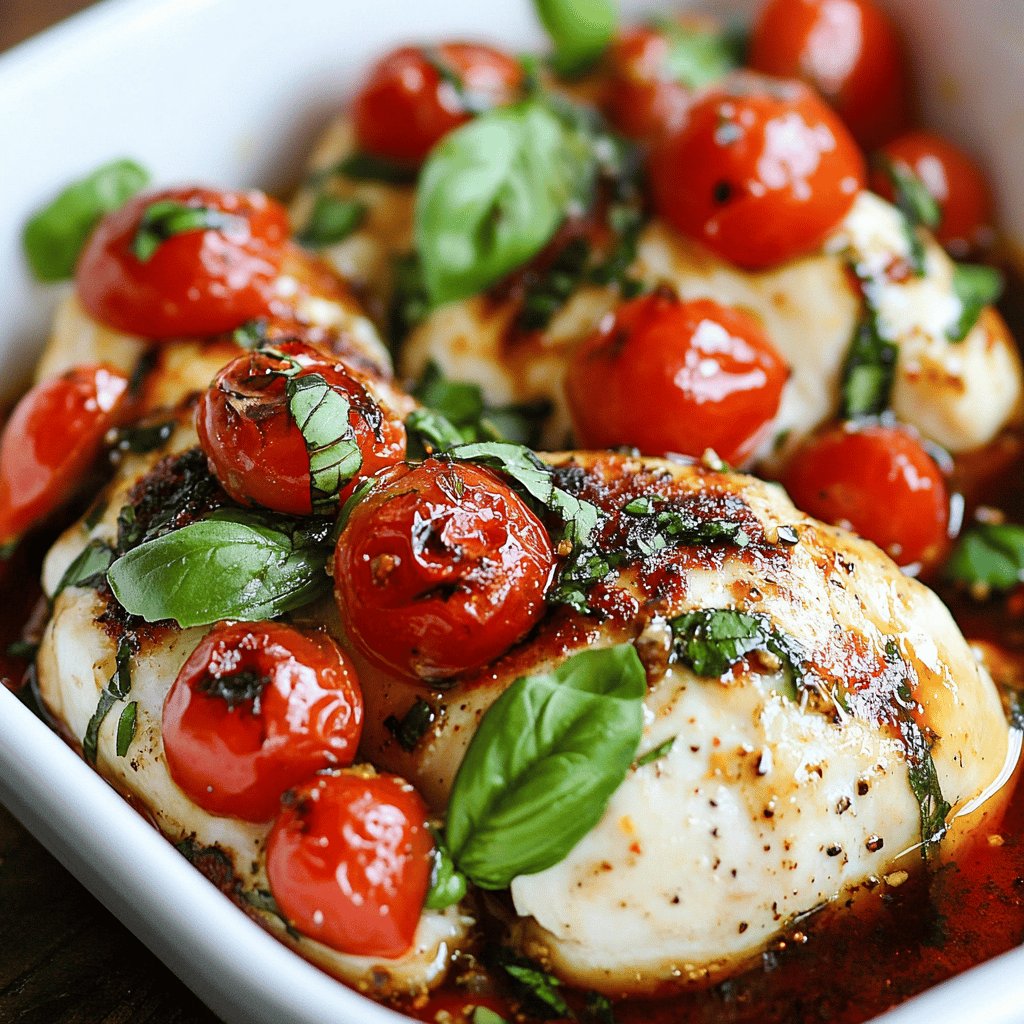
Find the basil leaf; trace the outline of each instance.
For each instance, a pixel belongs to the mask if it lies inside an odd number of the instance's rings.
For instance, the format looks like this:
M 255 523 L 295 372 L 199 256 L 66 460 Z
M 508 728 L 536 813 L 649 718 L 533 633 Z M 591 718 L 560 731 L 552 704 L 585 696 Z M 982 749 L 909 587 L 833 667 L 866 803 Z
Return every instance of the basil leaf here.
M 395 738 L 401 748 L 407 752 L 412 752 L 437 717 L 437 713 L 431 705 L 421 697 L 417 698 L 400 720 L 393 714 L 384 719 L 384 725 Z
M 429 889 L 423 906 L 429 909 L 441 910 L 458 903 L 465 897 L 467 890 L 466 878 L 458 871 L 442 838 L 436 829 L 430 828 L 435 840 Z
M 361 152 L 355 152 L 343 160 L 333 170 L 353 180 L 371 181 L 394 185 L 409 185 L 415 182 L 417 177 L 417 169 L 415 165 L 403 163 Z
M 946 820 L 952 808 L 942 793 L 936 767 L 927 742 L 916 723 L 905 732 L 911 738 L 908 744 L 908 773 L 911 789 L 919 805 L 920 827 L 922 842 L 922 853 L 926 858 L 930 853 L 931 847 L 942 839 L 948 828 Z
M 941 224 L 941 209 L 936 199 L 919 176 L 910 168 L 901 161 L 895 161 L 880 154 L 876 158 L 877 165 L 889 181 L 892 187 L 896 205 L 913 227 L 920 225 L 933 230 Z
M 999 524 L 979 523 L 972 526 L 961 535 L 947 563 L 945 571 L 947 577 L 981 591 L 1009 591 L 1024 581 L 1024 526 L 1013 524 Z
M 859 322 L 842 371 L 840 416 L 847 419 L 881 414 L 889 407 L 899 347 L 883 338 L 878 330 L 876 316 L 868 308 Z
M 350 405 L 346 397 L 337 391 L 318 372 L 288 377 L 286 388 L 290 412 L 302 435 L 309 457 L 312 510 L 314 515 L 330 514 L 337 508 L 339 490 L 358 473 L 362 465 L 362 455 L 349 420 Z
M 611 1001 L 607 996 L 591 991 L 586 998 L 585 1011 L 589 1024 L 618 1024 Z
M 128 612 L 150 622 L 171 619 L 183 627 L 207 625 L 225 618 L 252 622 L 272 618 L 313 601 L 327 589 L 328 581 L 324 567 L 329 550 L 324 541 L 327 527 L 306 530 L 286 520 L 240 511 L 222 512 L 146 542 L 130 550 L 112 564 L 106 577 L 116 598 Z
M 560 1018 L 576 1019 L 560 991 L 561 983 L 558 978 L 542 970 L 526 959 L 505 954 L 499 961 L 512 983 L 517 995 L 526 1002 L 526 1009 L 530 1016 L 551 1019 L 552 1014 Z
M 430 306 L 430 301 L 423 278 L 421 263 L 416 253 L 408 253 L 395 257 L 392 267 L 393 287 L 388 312 L 388 322 L 392 343 L 396 344 L 402 340 L 427 316 Z
M 574 76 L 582 73 L 595 63 L 611 42 L 617 28 L 617 12 L 614 0 L 588 0 L 584 3 L 574 0 L 533 0 L 541 21 L 552 40 L 555 50 L 553 65 L 560 74 Z
M 421 173 L 416 196 L 414 231 L 426 291 L 433 306 L 476 295 L 536 255 L 552 237 L 575 200 L 592 188 L 596 164 L 582 134 L 541 100 L 529 100 L 517 105 L 491 110 L 446 136 L 432 151 Z
M 119 757 L 125 757 L 136 734 L 137 722 L 137 702 L 133 701 L 125 705 L 118 722 L 116 737 L 116 752 Z
M 114 558 L 114 551 L 104 542 L 97 540 L 91 540 L 68 566 L 60 580 L 51 599 L 53 602 L 67 587 L 94 587 L 101 583 Z
M 480 1006 L 474 1006 L 470 1024 L 508 1024 L 508 1022 L 496 1012 L 486 1007 Z
M 802 676 L 801 655 L 795 643 L 776 629 L 767 616 L 730 609 L 711 609 L 688 612 L 669 621 L 673 636 L 673 654 L 699 676 L 719 679 L 735 664 L 753 652 L 766 652 L 778 659 L 786 677 L 785 696 L 796 698 L 796 681 Z
M 635 767 L 640 768 L 652 763 L 668 755 L 674 747 L 677 737 L 673 736 L 645 754 L 638 757 L 634 763 Z
M 590 244 L 583 236 L 571 240 L 556 257 L 550 268 L 535 281 L 529 285 L 523 298 L 523 306 L 518 318 L 518 326 L 525 331 L 542 330 L 548 326 L 551 320 L 586 279 L 589 261 L 592 251 Z
M 555 489 L 550 468 L 525 446 L 503 441 L 493 441 L 459 445 L 446 454 L 459 461 L 470 461 L 498 470 L 511 478 L 531 497 L 545 507 L 549 508 Z
M 976 324 L 984 308 L 998 300 L 1004 287 L 1003 275 L 996 268 L 976 264 L 956 263 L 954 267 L 952 283 L 955 293 L 961 304 L 961 314 L 957 320 L 947 331 L 947 337 L 954 342 L 963 341 Z
M 322 192 L 316 199 L 305 225 L 296 236 L 296 241 L 305 246 L 315 248 L 325 247 L 341 242 L 360 226 L 364 219 L 367 211 L 366 204 L 358 200 L 340 198 Z
M 139 262 L 145 263 L 151 260 L 160 246 L 170 238 L 180 234 L 210 230 L 222 230 L 236 223 L 238 218 L 233 215 L 202 206 L 194 206 L 174 200 L 160 200 L 151 204 L 144 210 L 131 245 L 133 254 Z
M 99 730 L 110 711 L 117 702 L 123 700 L 129 695 L 131 687 L 131 656 L 137 652 L 137 642 L 132 634 L 124 633 L 117 644 L 114 673 L 100 694 L 96 710 L 88 723 L 82 743 L 84 761 L 95 766 L 97 759 Z
M 683 509 L 675 508 L 657 509 L 664 501 L 657 496 L 644 496 L 628 503 L 622 511 L 632 516 L 651 517 L 648 530 L 636 530 L 631 540 L 641 555 L 648 556 L 660 550 L 680 545 L 728 543 L 740 548 L 746 547 L 750 538 L 738 523 L 721 519 L 707 520 L 697 518 Z
M 629 643 L 609 648 L 583 651 L 571 657 L 553 671 L 523 677 L 514 682 L 487 711 L 461 763 L 450 797 L 446 835 L 448 846 L 459 869 L 482 889 L 505 889 L 517 875 L 538 873 L 562 860 L 601 817 L 610 797 L 628 772 L 642 735 L 646 675 L 635 650 Z
M 72 278 L 79 255 L 94 227 L 105 214 L 118 209 L 149 183 L 149 173 L 133 160 L 121 159 L 106 164 L 63 190 L 53 201 L 30 218 L 23 231 L 23 246 L 31 269 L 36 278 L 44 283 Z
M 672 80 L 694 90 L 703 88 L 720 79 L 740 64 L 740 54 L 737 39 L 723 32 L 691 25 L 686 25 L 670 19 L 665 19 L 658 22 L 656 27 L 668 44 L 666 60 L 666 69 Z
M 22 639 L 17 639 L 8 644 L 6 651 L 7 656 L 21 660 L 34 660 L 38 650 L 38 644 L 34 642 Z

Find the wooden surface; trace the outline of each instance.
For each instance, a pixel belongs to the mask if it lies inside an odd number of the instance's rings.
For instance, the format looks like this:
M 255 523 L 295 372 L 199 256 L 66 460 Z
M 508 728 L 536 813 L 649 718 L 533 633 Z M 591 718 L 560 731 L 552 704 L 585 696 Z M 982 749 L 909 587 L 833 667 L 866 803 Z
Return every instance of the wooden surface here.
M 216 1018 L 141 944 L 96 901 L 0 805 L 0 1024 L 216 1024 Z M 89 0 L 0 0 L 0 51 L 62 18 L 88 5 Z

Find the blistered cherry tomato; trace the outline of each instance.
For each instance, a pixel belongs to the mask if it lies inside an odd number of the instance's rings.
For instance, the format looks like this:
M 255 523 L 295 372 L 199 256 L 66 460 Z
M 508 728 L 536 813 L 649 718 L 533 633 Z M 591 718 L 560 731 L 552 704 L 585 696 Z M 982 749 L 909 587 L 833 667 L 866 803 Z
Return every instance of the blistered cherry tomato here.
M 906 134 L 886 145 L 881 152 L 890 161 L 915 175 L 937 202 L 942 217 L 934 234 L 955 256 L 964 257 L 984 246 L 992 231 L 992 198 L 986 178 L 978 164 L 966 153 L 945 139 L 927 132 L 920 131 Z M 879 168 L 872 173 L 872 188 L 890 201 L 894 198 L 892 183 L 888 174 Z
M 700 241 L 723 258 L 748 269 L 769 268 L 815 250 L 843 218 L 865 181 L 864 157 L 835 113 L 803 85 L 737 75 L 729 85 L 707 95 L 692 107 L 684 126 L 665 140 L 652 155 L 652 181 L 657 211 L 680 231 Z
M 555 559 L 547 530 L 522 499 L 491 471 L 470 464 L 431 459 L 416 467 L 398 466 L 381 474 L 374 490 L 356 506 L 338 540 L 334 564 L 335 593 L 347 635 L 371 661 L 406 676 L 437 679 L 479 668 L 503 653 L 538 621 L 544 610 L 544 593 Z
M 169 771 L 177 784 L 194 802 L 210 813 L 253 821 L 268 821 L 277 811 L 282 793 L 322 768 L 352 764 L 362 731 L 363 699 L 354 668 L 332 639 L 323 633 L 306 634 L 280 623 L 218 624 L 203 639 L 181 669 L 167 696 L 163 711 L 163 742 Z
M 56 509 L 75 492 L 87 470 L 100 452 L 104 434 L 117 420 L 126 399 L 128 379 L 116 370 L 100 365 L 76 367 L 59 377 L 37 384 L 19 401 L 6 424 L 0 442 L 0 548 L 23 534 L 33 523 Z
M 727 462 L 743 463 L 764 437 L 777 411 L 789 370 L 758 323 L 746 313 L 706 299 L 683 302 L 670 295 L 657 293 L 626 303 L 574 352 L 567 376 L 566 390 L 578 443 L 587 447 L 635 447 L 645 454 L 658 455 L 673 452 L 698 457 L 711 447 Z
M 506 104 L 513 100 L 522 80 L 522 67 L 510 56 L 487 46 L 455 42 L 428 48 L 401 47 L 382 58 L 372 69 L 366 83 L 354 100 L 353 113 L 358 147 L 367 153 L 402 162 L 418 164 L 444 135 L 467 121 L 482 107 Z
M 613 123 L 624 134 L 641 139 L 658 137 L 681 123 L 690 99 L 690 91 L 672 75 L 670 64 L 670 43 L 665 33 L 654 27 L 641 25 L 623 31 L 615 40 L 609 53 L 610 80 L 607 109 Z
M 799 78 L 811 85 L 836 109 L 860 144 L 869 149 L 883 144 L 906 127 L 909 109 L 909 84 L 902 48 L 893 25 L 872 0 L 768 0 L 755 24 L 750 47 L 750 66 L 761 72 L 788 78 Z
M 300 365 L 296 378 L 318 374 L 349 403 L 348 423 L 363 461 L 340 493 L 341 501 L 353 490 L 356 481 L 403 459 L 406 449 L 406 433 L 402 421 L 375 401 L 357 372 L 335 363 L 315 349 L 298 342 L 286 342 L 274 349 L 290 358 L 284 360 L 260 351 L 240 355 L 220 371 L 210 388 L 201 397 L 197 409 L 197 425 L 200 443 L 216 476 L 229 495 L 243 505 L 256 504 L 289 514 L 304 515 L 314 512 L 310 460 L 305 439 L 290 410 L 286 376 L 293 360 Z
M 271 889 L 278 906 L 301 933 L 342 952 L 355 955 L 394 958 L 406 953 L 413 941 L 430 880 L 433 840 L 426 825 L 428 809 L 411 785 L 394 775 L 376 775 L 369 769 L 320 775 L 289 793 L 269 835 L 265 865 Z
M 81 254 L 76 271 L 76 288 L 84 309 L 97 320 L 120 331 L 153 339 L 211 335 L 228 331 L 269 312 L 289 230 L 287 214 L 281 205 L 259 192 L 223 192 L 202 188 L 186 188 L 139 195 L 101 221 Z M 143 220 L 163 210 L 148 233 Z M 151 247 L 139 247 L 140 228 Z M 200 221 L 189 221 L 189 211 L 205 211 L 209 214 L 194 214 Z M 186 226 L 203 221 L 217 227 Z
M 941 470 L 921 444 L 908 430 L 888 426 L 847 424 L 829 429 L 807 441 L 793 454 L 782 480 L 795 504 L 805 512 L 821 520 L 850 528 L 881 547 L 901 566 L 921 565 L 926 569 L 937 564 L 946 549 L 950 498 Z

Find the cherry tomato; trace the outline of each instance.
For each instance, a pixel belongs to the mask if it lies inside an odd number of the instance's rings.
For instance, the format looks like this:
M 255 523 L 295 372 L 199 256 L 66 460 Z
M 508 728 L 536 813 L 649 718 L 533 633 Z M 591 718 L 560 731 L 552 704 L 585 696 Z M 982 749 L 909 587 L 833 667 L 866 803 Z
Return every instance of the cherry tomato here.
M 673 78 L 669 64 L 670 43 L 665 34 L 654 27 L 636 26 L 622 32 L 613 43 L 609 55 L 611 79 L 607 106 L 609 118 L 620 131 L 634 138 L 655 138 L 682 123 L 691 94 L 687 87 Z
M 431 459 L 416 467 L 398 466 L 379 475 L 376 488 L 355 507 L 338 541 L 334 563 L 335 593 L 348 637 L 372 662 L 405 675 L 433 680 L 480 668 L 504 652 L 537 622 L 544 611 L 544 594 L 555 558 L 548 532 L 524 501 L 492 472 L 470 464 Z
M 163 711 L 163 740 L 168 768 L 175 782 L 194 802 L 210 813 L 263 822 L 276 814 L 282 793 L 318 770 L 331 766 L 345 767 L 353 761 L 362 731 L 363 701 L 355 671 L 333 640 L 324 633 L 306 634 L 284 624 L 267 622 L 218 624 L 203 639 L 181 669 L 167 696 Z
M 360 375 L 300 342 L 286 342 L 274 349 L 290 358 L 284 360 L 263 352 L 247 353 L 235 359 L 220 371 L 210 388 L 201 396 L 197 409 L 197 425 L 200 443 L 218 480 L 231 497 L 243 505 L 256 504 L 292 515 L 309 515 L 313 510 L 310 459 L 304 437 L 289 409 L 286 372 L 292 359 L 301 366 L 297 379 L 316 373 L 349 402 L 348 423 L 363 460 L 356 475 L 341 489 L 339 501 L 350 494 L 358 480 L 405 458 L 406 434 L 402 421 L 381 407 L 369 393 Z
M 846 526 L 880 546 L 903 568 L 919 564 L 926 569 L 937 564 L 946 549 L 949 511 L 949 498 L 942 472 L 917 439 L 907 430 L 890 426 L 847 424 L 831 428 L 806 442 L 794 454 L 785 471 L 782 481 L 796 505 L 807 513 L 826 522 Z
M 566 390 L 577 440 L 586 447 L 635 447 L 645 454 L 658 455 L 673 452 L 698 457 L 711 447 L 727 462 L 743 463 L 764 437 L 778 409 L 788 369 L 757 322 L 742 311 L 705 299 L 683 302 L 670 295 L 657 293 L 626 303 L 574 352 L 567 376 Z
M 375 775 L 370 768 L 320 775 L 289 793 L 269 835 L 265 864 L 272 894 L 288 919 L 304 934 L 341 952 L 355 955 L 397 958 L 411 947 L 430 880 L 433 840 L 426 825 L 427 807 L 411 785 L 394 775 Z
M 901 45 L 893 25 L 872 0 L 768 0 L 754 26 L 749 55 L 750 66 L 757 71 L 786 78 L 799 78 L 813 87 L 836 109 L 860 144 L 873 149 L 892 138 L 907 126 L 909 110 L 909 83 Z
M 656 210 L 678 230 L 700 241 L 723 258 L 748 269 L 766 269 L 815 250 L 842 220 L 865 181 L 864 158 L 840 121 L 830 109 L 803 85 L 759 79 L 755 76 L 736 76 L 729 85 L 710 93 L 691 107 L 685 126 L 665 139 L 652 156 L 651 170 Z
M 185 188 L 139 195 L 101 221 L 83 250 L 76 271 L 76 285 L 82 306 L 95 319 L 118 330 L 152 339 L 211 335 L 235 329 L 245 321 L 268 315 L 289 229 L 286 211 L 277 202 L 258 192 L 221 192 L 203 188 Z M 182 230 L 165 237 L 144 260 L 135 252 L 136 238 L 147 211 L 161 203 L 177 204 L 190 210 L 207 210 L 220 226 Z M 160 230 L 170 232 L 177 230 L 169 219 Z
M 937 239 L 958 257 L 965 257 L 984 246 L 992 232 L 992 198 L 985 175 L 975 161 L 962 150 L 941 137 L 925 132 L 911 132 L 887 144 L 881 152 L 890 161 L 913 173 L 923 184 L 937 202 L 942 217 L 935 232 Z M 881 169 L 872 174 L 872 189 L 891 201 L 894 197 L 891 179 Z
M 129 380 L 116 370 L 102 365 L 79 366 L 58 377 L 36 385 L 19 401 L 6 424 L 0 444 L 0 547 L 15 540 L 39 519 L 56 510 L 73 494 L 101 450 L 103 436 L 116 422 L 124 404 Z
M 419 163 L 442 137 L 471 118 L 480 107 L 507 104 L 514 99 L 522 80 L 522 68 L 512 57 L 490 47 L 467 43 L 448 43 L 429 49 L 406 47 L 391 52 L 376 64 L 354 102 L 353 113 L 358 147 L 367 153 L 401 162 Z

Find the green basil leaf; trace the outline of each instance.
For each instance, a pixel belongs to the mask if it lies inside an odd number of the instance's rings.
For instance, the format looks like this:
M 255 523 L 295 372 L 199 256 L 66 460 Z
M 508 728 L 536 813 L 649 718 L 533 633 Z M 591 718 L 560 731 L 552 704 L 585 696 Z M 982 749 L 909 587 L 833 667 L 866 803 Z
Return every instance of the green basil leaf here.
M 802 657 L 794 641 L 780 633 L 766 616 L 732 609 L 709 609 L 686 613 L 669 621 L 673 635 L 673 653 L 699 676 L 719 679 L 735 664 L 750 654 L 759 651 L 768 653 L 778 659 L 786 678 L 785 696 L 796 698 L 796 682 L 802 675 Z
M 327 589 L 328 581 L 324 567 L 329 550 L 324 541 L 326 532 L 305 532 L 293 523 L 254 513 L 240 511 L 219 513 L 134 547 L 111 565 L 107 579 L 116 598 L 128 612 L 150 622 L 171 619 L 183 627 L 207 625 L 225 618 L 252 622 L 272 618 L 313 601 Z
M 119 757 L 125 757 L 136 734 L 137 722 L 137 702 L 133 701 L 125 706 L 119 718 L 116 735 L 116 752 Z
M 533 257 L 549 242 L 573 203 L 592 187 L 597 163 L 582 133 L 541 100 L 529 100 L 516 106 L 493 109 L 446 136 L 429 155 L 417 187 L 414 234 L 426 291 L 433 306 L 476 295 Z
M 728 33 L 681 23 L 670 19 L 663 19 L 656 26 L 668 44 L 666 68 L 672 80 L 694 90 L 701 89 L 717 81 L 739 65 L 741 60 L 737 38 Z
M 442 910 L 459 902 L 465 897 L 467 890 L 467 882 L 465 876 L 458 871 L 440 833 L 436 829 L 431 828 L 435 843 L 432 861 L 430 885 L 424 905 L 428 909 Z
M 947 563 L 945 571 L 947 577 L 982 592 L 1011 590 L 1024 581 L 1024 526 L 1013 524 L 997 524 L 979 523 L 972 526 L 961 535 Z
M 637 768 L 646 766 L 668 755 L 674 747 L 677 737 L 673 736 L 656 747 L 636 759 L 635 764 Z
M 103 165 L 89 175 L 64 189 L 52 202 L 32 216 L 25 226 L 23 237 L 24 250 L 33 274 L 40 281 L 49 282 L 67 279 L 73 276 L 78 257 L 94 227 L 105 214 L 118 209 L 149 183 L 149 173 L 133 160 L 121 159 Z
M 508 1022 L 496 1012 L 486 1007 L 480 1006 L 474 1006 L 470 1024 L 508 1024 Z
M 38 644 L 34 642 L 23 639 L 17 639 L 8 644 L 6 649 L 6 653 L 9 657 L 24 660 L 31 661 L 35 659 L 38 649 Z
M 519 875 L 537 873 L 559 862 L 600 819 L 610 798 L 630 768 L 642 735 L 646 675 L 635 650 L 629 643 L 609 648 L 583 651 L 571 657 L 552 672 L 521 677 L 504 692 L 484 716 L 457 772 L 449 804 L 446 834 L 448 846 L 459 869 L 483 889 L 504 889 Z
M 411 164 L 407 164 L 366 153 L 355 152 L 339 163 L 333 170 L 351 179 L 376 182 L 395 185 L 409 185 L 415 183 L 417 176 L 417 167 Z
M 317 197 L 309 216 L 303 228 L 296 236 L 297 241 L 302 245 L 313 248 L 320 248 L 340 243 L 361 225 L 367 212 L 366 204 L 358 200 L 344 199 L 321 192 Z
M 841 418 L 848 419 L 881 414 L 889 407 L 899 347 L 883 338 L 878 330 L 876 319 L 872 311 L 866 310 L 858 325 L 843 368 L 841 386 Z
M 393 714 L 384 719 L 384 725 L 397 741 L 400 747 L 407 752 L 412 752 L 437 717 L 437 713 L 433 707 L 421 697 L 417 698 L 400 720 Z
M 394 344 L 400 343 L 427 315 L 430 307 L 430 299 L 423 279 L 422 266 L 417 254 L 413 252 L 396 256 L 392 266 L 393 288 L 388 311 L 388 323 L 390 336 Z
M 553 62 L 556 69 L 561 75 L 574 76 L 583 73 L 598 60 L 613 38 L 617 25 L 617 10 L 613 0 L 587 0 L 581 3 L 577 0 L 533 0 L 541 21 L 552 40 L 555 50 Z
M 223 230 L 235 224 L 238 218 L 233 215 L 202 206 L 195 206 L 174 200 L 159 200 L 152 203 L 144 210 L 132 242 L 132 252 L 139 262 L 145 263 L 152 259 L 159 247 L 170 238 L 180 234 L 210 230 Z
M 963 341 L 976 324 L 984 308 L 998 300 L 1004 287 L 1003 275 L 996 268 L 974 264 L 958 263 L 954 265 L 953 282 L 954 291 L 961 304 L 961 313 L 958 319 L 947 331 L 947 337 L 954 342 Z
M 499 962 L 511 981 L 516 995 L 525 1002 L 525 1009 L 530 1016 L 548 1020 L 553 1015 L 560 1018 L 575 1019 L 573 1014 L 560 991 L 561 983 L 558 978 L 542 970 L 530 961 L 506 953 L 500 957 Z
M 550 507 L 555 490 L 551 469 L 529 449 L 522 445 L 500 441 L 470 443 L 457 446 L 446 454 L 459 461 L 468 461 L 481 464 L 497 470 L 512 478 L 528 495 L 545 507 Z
M 339 492 L 358 472 L 362 465 L 362 455 L 349 420 L 350 404 L 345 396 L 335 390 L 318 372 L 289 377 L 286 387 L 290 412 L 302 435 L 309 455 L 312 509 L 314 515 L 330 514 L 336 509 Z
M 912 226 L 923 226 L 933 230 L 941 224 L 941 209 L 936 199 L 919 176 L 914 171 L 901 161 L 895 161 L 880 154 L 876 158 L 877 165 L 889 180 L 892 187 L 896 206 L 901 211 Z
M 587 998 L 584 1010 L 589 1024 L 618 1024 L 612 1003 L 608 997 L 595 992 L 589 992 Z
M 67 587 L 94 587 L 102 581 L 114 558 L 114 551 L 104 542 L 97 540 L 91 540 L 67 567 L 51 599 L 55 600 Z
M 84 761 L 95 766 L 97 758 L 99 730 L 110 711 L 117 702 L 123 700 L 129 695 L 131 688 L 131 658 L 137 651 L 137 642 L 132 634 L 124 633 L 117 644 L 114 673 L 100 694 L 95 712 L 88 723 L 82 743 Z

